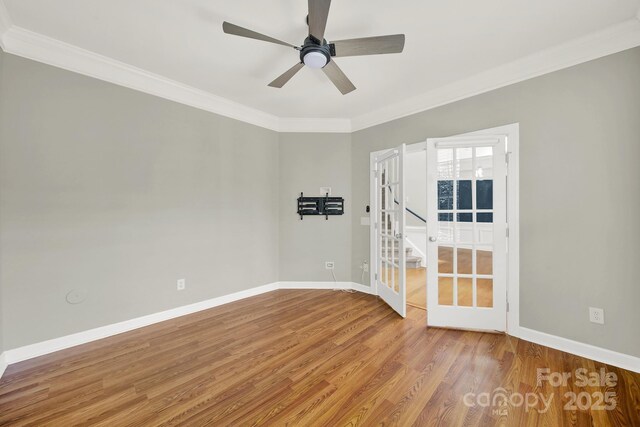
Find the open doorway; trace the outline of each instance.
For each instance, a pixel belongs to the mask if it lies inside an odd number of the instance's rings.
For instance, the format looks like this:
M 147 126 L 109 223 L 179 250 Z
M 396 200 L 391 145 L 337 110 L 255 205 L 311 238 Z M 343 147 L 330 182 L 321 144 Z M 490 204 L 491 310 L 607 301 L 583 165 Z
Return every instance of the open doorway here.
M 373 207 L 371 218 L 371 281 L 374 293 L 381 296 L 404 318 L 408 309 L 423 311 L 429 325 L 478 330 L 507 331 L 518 329 L 519 321 L 518 139 L 519 131 L 518 123 L 452 137 L 429 139 L 424 142 L 406 145 L 393 149 L 371 153 L 371 199 Z M 398 171 L 395 189 L 386 182 L 386 170 L 392 157 Z M 388 267 L 393 264 L 392 283 L 397 283 L 393 295 L 382 295 L 388 286 Z M 394 220 L 386 219 L 392 212 Z
M 406 203 L 407 207 L 406 222 L 406 263 L 407 305 L 425 310 L 427 293 L 426 283 L 427 277 L 426 265 L 427 261 L 426 186 L 427 167 L 426 152 L 422 146 L 417 150 L 407 150 L 405 166 Z

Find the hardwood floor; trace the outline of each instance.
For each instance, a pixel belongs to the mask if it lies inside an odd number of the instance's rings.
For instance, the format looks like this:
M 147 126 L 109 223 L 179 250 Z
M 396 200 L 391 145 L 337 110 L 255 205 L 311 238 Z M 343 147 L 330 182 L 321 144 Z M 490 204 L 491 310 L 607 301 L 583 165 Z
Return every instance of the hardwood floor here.
M 407 268 L 406 272 L 407 276 L 406 279 L 406 287 L 407 285 L 406 293 L 407 305 L 426 310 L 426 268 L 422 267 L 423 268 Z
M 132 426 L 160 425 L 215 426 L 291 425 L 314 426 L 376 425 L 419 426 L 562 426 L 640 426 L 640 375 L 502 335 L 429 328 L 425 327 L 424 310 L 409 308 L 407 319 L 401 319 L 376 297 L 359 293 L 306 290 L 279 290 L 10 366 L 0 382 L 0 425 L 66 426 L 77 425 Z M 547 382 L 537 385 L 536 368 L 549 368 L 551 372 L 572 372 L 581 367 L 594 372 L 602 368 L 617 376 L 616 385 L 579 387 L 574 380 L 555 388 Z M 617 403 L 615 410 L 564 410 L 568 392 L 586 392 L 591 396 L 600 391 L 616 393 Z M 552 402 L 545 413 L 543 403 L 527 410 L 510 393 L 540 393 Z M 492 393 L 501 386 L 511 398 L 506 406 L 484 407 L 481 393 Z

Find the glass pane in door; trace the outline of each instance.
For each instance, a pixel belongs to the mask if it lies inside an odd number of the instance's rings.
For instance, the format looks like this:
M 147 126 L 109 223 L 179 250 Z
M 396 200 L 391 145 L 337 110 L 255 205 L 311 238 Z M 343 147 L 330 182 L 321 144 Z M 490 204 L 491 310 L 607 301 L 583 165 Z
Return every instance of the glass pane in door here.
M 373 181 L 376 185 L 374 193 L 376 197 L 374 202 L 376 222 L 374 226 L 376 239 L 376 290 L 381 299 L 385 301 L 390 307 L 403 317 L 406 317 L 406 295 L 405 288 L 406 276 L 405 245 L 404 240 L 405 216 L 404 212 L 405 202 L 403 193 L 404 189 L 404 176 L 403 167 L 406 148 L 402 144 L 401 146 L 374 157 L 375 162 L 373 174 Z
M 400 282 L 399 278 L 400 272 L 400 254 L 401 242 L 399 237 L 401 234 L 399 222 L 399 215 L 401 215 L 399 208 L 398 196 L 400 192 L 400 169 L 398 156 L 380 162 L 379 177 L 379 189 L 380 199 L 379 220 L 380 228 L 378 232 L 379 239 L 380 275 L 380 283 L 397 294 L 400 289 Z
M 493 147 L 461 147 L 437 149 L 437 198 L 438 286 L 438 304 L 462 307 L 489 308 L 493 306 L 493 190 Z

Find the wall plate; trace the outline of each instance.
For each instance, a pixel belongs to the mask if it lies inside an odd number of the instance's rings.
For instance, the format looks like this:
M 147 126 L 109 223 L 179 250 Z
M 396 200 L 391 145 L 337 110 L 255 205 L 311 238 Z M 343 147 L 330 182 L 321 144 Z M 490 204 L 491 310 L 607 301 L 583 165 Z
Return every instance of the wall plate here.
M 74 290 L 69 291 L 66 295 L 66 301 L 70 304 L 74 304 L 72 305 L 83 303 L 86 298 L 86 292 L 87 291 L 74 289 Z

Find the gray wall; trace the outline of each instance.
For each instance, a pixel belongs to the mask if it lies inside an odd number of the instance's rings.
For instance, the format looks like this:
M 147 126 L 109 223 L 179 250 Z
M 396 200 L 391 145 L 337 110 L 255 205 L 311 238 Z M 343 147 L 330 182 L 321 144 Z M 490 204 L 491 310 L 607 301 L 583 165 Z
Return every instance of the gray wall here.
M 331 272 L 325 269 L 325 261 L 334 261 L 337 281 L 351 281 L 351 176 L 350 172 L 351 160 L 350 134 L 300 134 L 282 133 L 280 140 L 280 281 L 332 281 Z M 306 216 L 302 222 L 296 214 L 296 201 L 301 192 L 311 196 L 319 195 L 320 187 L 332 187 L 332 195 L 345 197 L 345 215 L 330 217 L 328 221 L 323 217 Z
M 280 280 L 331 281 L 323 261 L 335 261 L 337 279 L 360 282 L 360 263 L 369 257 L 368 227 L 359 224 L 369 197 L 368 166 L 369 152 L 435 136 L 446 136 L 517 122 L 521 124 L 521 322 L 523 326 L 634 355 L 640 355 L 640 342 L 634 329 L 640 321 L 635 305 L 640 298 L 640 287 L 634 269 L 640 250 L 640 224 L 636 219 L 640 204 L 640 119 L 640 48 L 628 51 L 348 135 L 279 134 L 69 72 L 0 53 L 0 329 L 4 350 Z M 297 193 L 317 194 L 320 186 L 330 186 L 347 200 L 347 215 L 327 220 L 294 216 Z M 606 326 L 588 323 L 587 306 L 604 307 Z M 68 305 L 64 297 L 71 288 L 87 291 L 85 303 Z M 187 278 L 187 291 L 175 291 L 176 278 Z
M 427 207 L 426 202 L 426 151 L 407 153 L 404 164 L 405 176 L 405 194 L 407 197 L 407 207 L 420 216 L 426 219 L 426 211 Z M 418 226 L 423 227 L 426 225 L 409 213 L 406 217 L 408 226 Z
M 626 51 L 428 111 L 360 131 L 352 134 L 353 232 L 353 261 L 369 256 L 368 227 L 359 226 L 359 216 L 369 202 L 368 162 L 370 152 L 406 143 L 422 141 L 429 137 L 448 136 L 518 122 L 520 126 L 520 231 L 520 306 L 521 326 L 640 357 L 640 341 L 637 329 L 640 324 L 640 278 L 637 267 L 640 250 L 640 169 L 637 164 L 640 156 L 640 47 Z M 606 325 L 589 323 L 588 306 L 604 307 Z M 352 280 L 360 279 L 360 272 L 355 261 L 352 265 Z
M 2 53 L 3 74 L 0 83 L 0 277 L 4 323 L 4 349 L 16 347 L 227 294 L 278 280 L 278 143 L 277 133 L 66 71 Z M 64 297 L 72 288 L 87 291 L 85 303 L 70 306 Z M 187 278 L 187 290 L 176 292 L 177 278 Z

